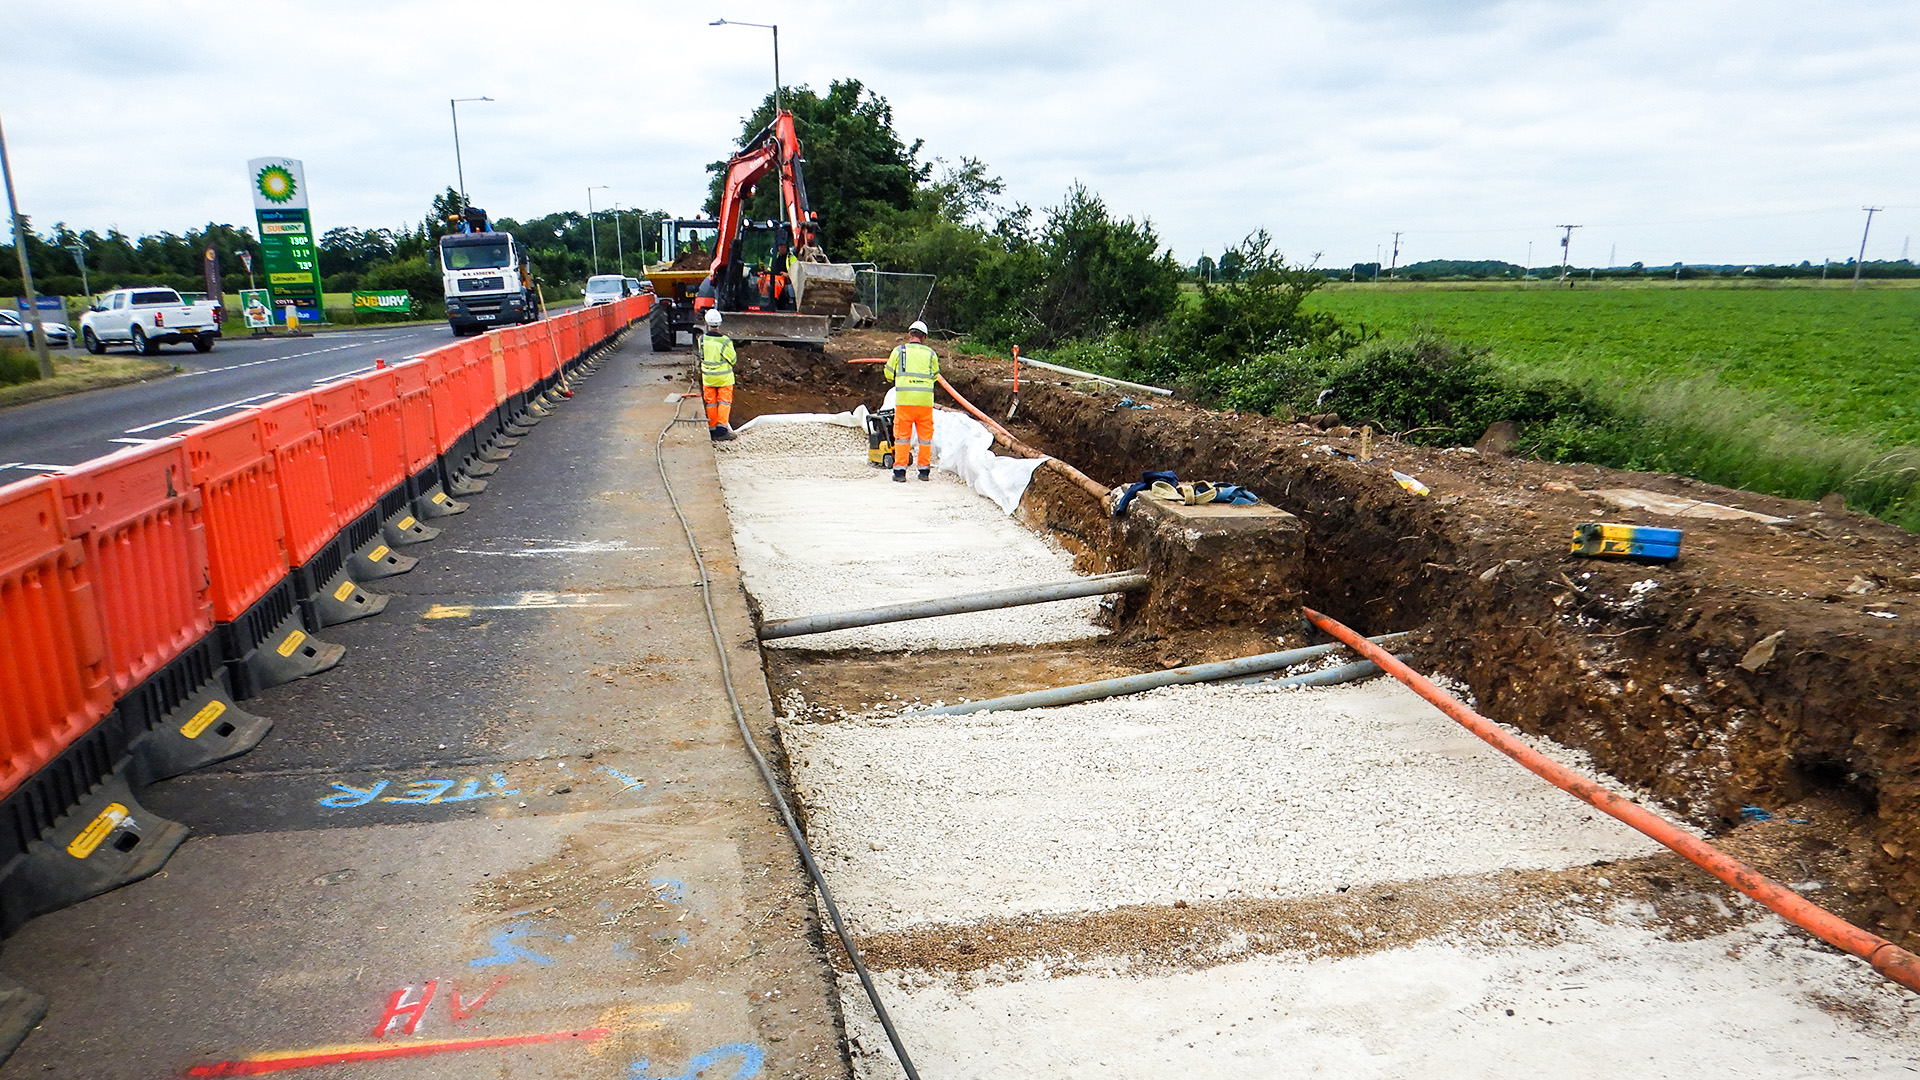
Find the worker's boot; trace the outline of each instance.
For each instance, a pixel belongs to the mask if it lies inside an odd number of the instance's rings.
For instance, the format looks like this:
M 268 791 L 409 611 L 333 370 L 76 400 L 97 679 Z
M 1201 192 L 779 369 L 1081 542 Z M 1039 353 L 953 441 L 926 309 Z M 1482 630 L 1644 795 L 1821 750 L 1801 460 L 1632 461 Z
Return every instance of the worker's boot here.
M 737 439 L 737 435 L 729 425 L 724 423 L 717 428 L 719 433 L 717 437 L 719 441 L 732 441 Z
M 923 482 L 930 481 L 930 468 L 923 468 L 918 469 L 918 479 Z
M 894 482 L 906 482 L 906 470 L 902 467 L 897 467 L 892 470 L 892 478 Z

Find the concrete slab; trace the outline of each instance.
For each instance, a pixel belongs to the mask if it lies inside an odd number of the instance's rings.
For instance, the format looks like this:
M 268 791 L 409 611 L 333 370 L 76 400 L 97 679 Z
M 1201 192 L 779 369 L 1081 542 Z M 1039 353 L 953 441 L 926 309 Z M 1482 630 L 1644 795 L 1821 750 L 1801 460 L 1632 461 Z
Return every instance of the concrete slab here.
M 105 1079 L 293 1072 L 355 1077 L 498 1077 L 843 1076 L 837 1011 L 807 884 L 726 708 L 695 569 L 654 467 L 654 443 L 675 412 L 661 388 L 684 386 L 685 355 L 654 357 L 637 338 L 529 436 L 465 514 L 447 519 L 414 573 L 380 584 L 396 597 L 385 615 L 327 631 L 349 653 L 334 672 L 271 690 L 247 704 L 276 725 L 254 753 L 147 790 L 153 808 L 198 830 L 160 875 L 31 923 L 0 952 L 0 969 L 51 997 L 51 1013 L 0 1074 Z M 751 724 L 767 739 L 771 717 L 704 425 L 679 424 L 667 438 L 666 460 L 714 575 L 713 597 Z

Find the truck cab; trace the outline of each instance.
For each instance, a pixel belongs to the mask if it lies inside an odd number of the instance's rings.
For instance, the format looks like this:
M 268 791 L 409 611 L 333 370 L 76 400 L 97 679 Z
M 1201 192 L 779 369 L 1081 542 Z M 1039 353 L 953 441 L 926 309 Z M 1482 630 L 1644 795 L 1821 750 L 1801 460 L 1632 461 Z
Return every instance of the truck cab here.
M 451 233 L 439 240 L 448 323 L 456 337 L 480 332 L 490 327 L 537 321 L 542 315 L 538 292 L 533 283 L 524 248 L 511 233 L 480 231 Z

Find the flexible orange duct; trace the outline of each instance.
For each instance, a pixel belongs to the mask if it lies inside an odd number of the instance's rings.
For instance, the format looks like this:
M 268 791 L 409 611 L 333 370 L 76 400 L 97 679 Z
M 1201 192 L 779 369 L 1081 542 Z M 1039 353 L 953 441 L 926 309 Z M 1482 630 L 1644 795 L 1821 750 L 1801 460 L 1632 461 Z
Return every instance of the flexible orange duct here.
M 1366 638 L 1335 620 L 1310 608 L 1301 608 L 1310 621 L 1386 671 L 1464 727 L 1535 774 L 1664 845 L 1732 887 L 1832 946 L 1868 961 L 1881 975 L 1912 990 L 1920 991 L 1920 957 L 1829 912 L 1651 812 L 1534 751 Z

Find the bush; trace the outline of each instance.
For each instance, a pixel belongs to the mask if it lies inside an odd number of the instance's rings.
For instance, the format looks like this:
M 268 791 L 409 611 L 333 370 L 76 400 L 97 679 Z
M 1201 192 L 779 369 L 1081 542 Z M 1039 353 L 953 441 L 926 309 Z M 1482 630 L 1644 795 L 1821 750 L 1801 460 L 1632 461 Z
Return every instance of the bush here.
M 37 381 L 41 378 L 37 358 L 33 353 L 10 343 L 0 343 L 0 385 L 14 385 Z
M 368 269 L 360 283 L 362 289 L 370 291 L 377 290 L 404 289 L 420 302 L 430 304 L 444 300 L 443 278 L 428 257 L 416 255 L 408 258 L 377 262 Z

